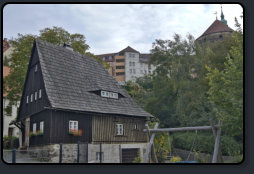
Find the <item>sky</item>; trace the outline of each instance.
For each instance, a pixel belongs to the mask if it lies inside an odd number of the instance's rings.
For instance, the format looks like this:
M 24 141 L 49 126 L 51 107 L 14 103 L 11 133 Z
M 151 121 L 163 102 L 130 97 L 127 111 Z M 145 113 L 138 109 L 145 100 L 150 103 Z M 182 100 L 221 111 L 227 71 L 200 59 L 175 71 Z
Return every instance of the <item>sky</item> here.
M 221 8 L 220 4 L 7 4 L 3 10 L 3 38 L 11 39 L 16 38 L 18 33 L 23 34 L 30 34 L 39 35 L 39 31 L 43 28 L 56 26 L 61 27 L 72 34 L 76 33 L 83 34 L 86 38 L 86 42 L 91 48 L 87 51 L 97 54 L 111 53 L 118 52 L 128 46 L 130 46 L 142 53 L 149 53 L 152 47 L 152 43 L 157 39 L 172 39 L 175 33 L 180 34 L 184 39 L 188 33 L 193 35 L 196 38 L 203 34 L 206 29 L 213 23 L 216 18 L 215 11 L 220 20 Z M 243 19 L 241 17 L 243 10 L 239 4 L 222 4 L 223 12 L 230 28 L 235 29 L 235 23 L 234 19 L 236 16 L 240 24 L 243 24 Z

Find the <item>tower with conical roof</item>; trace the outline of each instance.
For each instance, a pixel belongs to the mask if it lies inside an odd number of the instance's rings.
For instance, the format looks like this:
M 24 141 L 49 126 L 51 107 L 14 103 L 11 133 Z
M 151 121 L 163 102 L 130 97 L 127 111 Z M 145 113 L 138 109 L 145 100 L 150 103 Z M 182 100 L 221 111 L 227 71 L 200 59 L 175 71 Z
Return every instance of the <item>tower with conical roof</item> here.
M 233 30 L 227 25 L 227 20 L 225 20 L 222 8 L 222 5 L 221 8 L 221 20 L 218 20 L 216 16 L 216 19 L 207 29 L 201 36 L 196 39 L 200 44 L 202 44 L 208 42 L 214 42 L 220 40 L 221 40 L 225 37 L 232 34 Z

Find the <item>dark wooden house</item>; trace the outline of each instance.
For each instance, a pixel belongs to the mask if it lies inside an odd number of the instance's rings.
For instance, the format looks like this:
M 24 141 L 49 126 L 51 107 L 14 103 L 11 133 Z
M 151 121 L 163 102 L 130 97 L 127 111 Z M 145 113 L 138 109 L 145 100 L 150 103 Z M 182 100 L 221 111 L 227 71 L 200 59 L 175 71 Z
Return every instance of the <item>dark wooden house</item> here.
M 148 142 L 148 136 L 144 132 L 146 119 L 153 116 L 138 106 L 96 59 L 85 56 L 73 51 L 67 46 L 58 46 L 39 40 L 35 40 L 28 68 L 23 92 L 21 100 L 17 119 L 17 123 L 21 129 L 23 146 L 32 146 L 62 143 L 77 143 L 77 141 L 92 143 L 136 143 Z M 80 135 L 75 137 L 74 133 Z

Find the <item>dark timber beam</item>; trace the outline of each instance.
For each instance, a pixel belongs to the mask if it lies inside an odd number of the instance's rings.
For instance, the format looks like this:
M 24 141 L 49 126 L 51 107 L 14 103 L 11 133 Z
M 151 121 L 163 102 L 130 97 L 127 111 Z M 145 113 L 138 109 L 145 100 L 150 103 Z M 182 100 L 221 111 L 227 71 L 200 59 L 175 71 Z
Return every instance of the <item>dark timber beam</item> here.
M 212 129 L 212 126 L 198 126 L 196 127 L 188 127 L 172 128 L 167 128 L 151 129 L 144 129 L 144 133 L 145 132 L 149 131 L 150 133 L 163 132 L 172 132 L 183 131 L 198 130 L 207 130 Z M 219 126 L 213 126 L 216 128 L 221 127 Z

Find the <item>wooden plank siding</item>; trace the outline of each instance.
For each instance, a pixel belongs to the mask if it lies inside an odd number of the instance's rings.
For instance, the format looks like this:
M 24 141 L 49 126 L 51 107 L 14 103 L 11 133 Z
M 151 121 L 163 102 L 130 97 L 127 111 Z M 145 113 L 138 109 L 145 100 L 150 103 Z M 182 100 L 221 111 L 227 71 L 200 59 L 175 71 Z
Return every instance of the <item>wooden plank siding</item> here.
M 76 143 L 79 141 L 84 142 L 88 142 L 90 143 L 92 139 L 92 131 L 91 133 L 92 127 L 92 118 L 90 114 L 84 113 L 69 112 L 67 111 L 51 110 L 52 114 L 51 118 L 52 120 L 51 131 L 52 129 L 51 134 L 50 143 Z M 69 134 L 69 120 L 78 121 L 78 129 L 82 129 L 82 136 L 76 136 Z
M 44 121 L 44 131 L 43 135 L 31 136 L 29 139 L 29 146 L 34 146 L 48 144 L 50 143 L 50 129 L 51 119 L 50 121 L 51 111 L 49 110 L 45 110 L 41 112 L 34 115 L 30 117 L 30 132 L 33 131 L 33 123 L 36 123 L 36 130 L 39 131 L 40 129 L 40 122 L 43 121 Z
M 148 134 L 143 132 L 143 129 L 145 129 L 145 125 L 146 119 L 144 118 L 127 117 L 121 116 L 108 116 L 103 115 L 99 116 L 93 116 L 92 125 L 92 142 L 95 143 L 139 143 L 148 142 Z M 116 135 L 116 124 L 123 124 L 124 130 L 124 135 Z M 135 131 L 134 126 L 136 124 L 137 124 L 137 128 Z
M 19 117 L 18 119 L 20 120 L 43 110 L 45 106 L 46 107 L 50 106 L 50 104 L 46 94 L 45 88 L 42 75 L 41 68 L 39 62 L 38 54 L 37 49 L 35 49 L 32 56 L 32 59 L 29 65 L 27 73 L 26 82 L 24 88 L 24 92 L 21 101 Z M 40 99 L 39 98 L 39 89 L 42 89 L 42 95 Z M 35 102 L 34 94 L 35 96 L 35 91 L 37 91 L 37 99 Z M 34 71 L 35 67 L 36 63 L 37 65 L 37 72 Z M 33 102 L 31 102 L 31 94 L 33 94 Z M 25 102 L 27 101 L 27 96 L 29 96 L 29 103 Z

